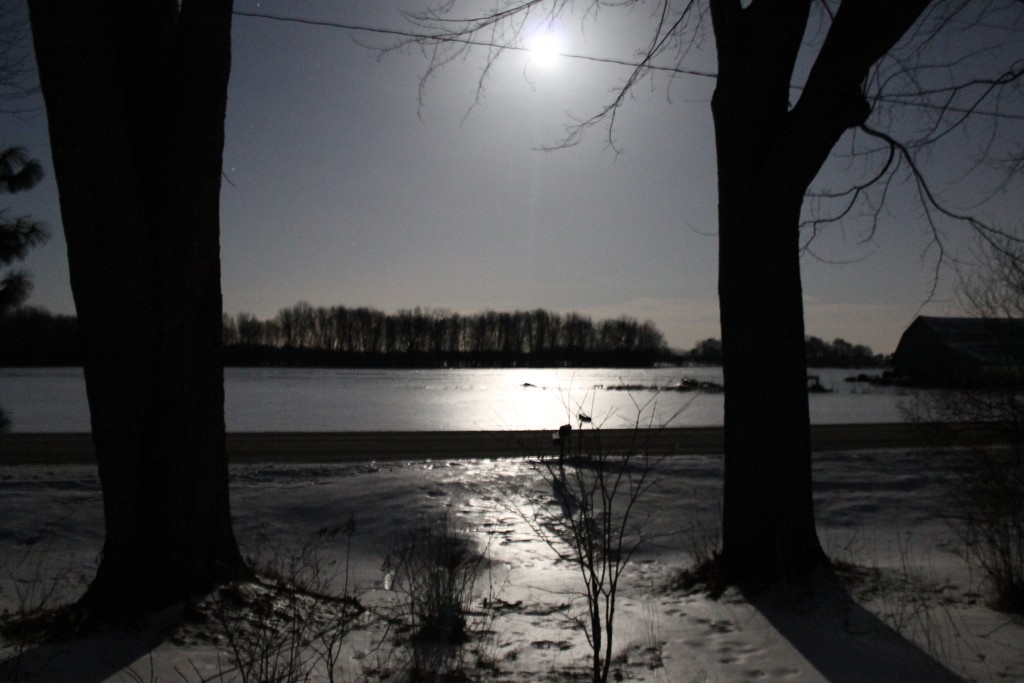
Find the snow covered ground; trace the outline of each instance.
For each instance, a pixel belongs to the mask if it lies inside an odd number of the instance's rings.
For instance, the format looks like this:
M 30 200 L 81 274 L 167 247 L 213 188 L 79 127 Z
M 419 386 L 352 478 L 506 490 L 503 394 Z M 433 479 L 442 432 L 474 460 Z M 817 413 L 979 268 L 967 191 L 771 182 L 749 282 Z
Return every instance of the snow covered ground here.
M 987 607 L 987 586 L 957 553 L 956 535 L 950 527 L 946 474 L 949 455 L 916 450 L 837 452 L 815 456 L 816 512 L 820 537 L 830 556 L 861 568 L 848 596 L 823 590 L 813 595 L 788 590 L 747 597 L 732 591 L 716 599 L 667 587 L 705 536 L 714 537 L 720 496 L 721 458 L 708 456 L 673 456 L 658 464 L 659 484 L 641 500 L 651 541 L 634 557 L 622 581 L 615 639 L 614 680 L 663 681 L 843 681 L 1024 680 L 1024 622 Z M 321 537 L 319 561 L 338 591 L 346 580 L 364 603 L 384 608 L 398 597 L 382 567 L 401 530 L 448 510 L 488 557 L 476 606 L 484 631 L 467 647 L 469 680 L 556 681 L 582 675 L 590 652 L 582 632 L 573 629 L 561 608 L 579 591 L 579 575 L 534 536 L 525 520 L 507 505 L 507 493 L 519 486 L 543 492 L 545 483 L 525 459 L 312 464 L 286 463 L 232 466 L 232 498 L 238 536 L 246 553 L 288 561 L 316 532 L 355 521 L 350 545 L 346 533 Z M 103 540 L 101 498 L 94 467 L 65 465 L 0 467 L 0 611 L 37 599 L 52 585 L 72 596 L 89 580 Z M 172 610 L 130 633 L 111 633 L 83 641 L 18 650 L 10 644 L 0 656 L 0 679 L 84 682 L 236 679 L 226 641 L 209 622 L 183 621 Z M 358 680 L 394 654 L 379 620 L 364 618 L 344 641 L 343 680 Z M 34 679 L 25 674 L 30 668 L 43 669 Z

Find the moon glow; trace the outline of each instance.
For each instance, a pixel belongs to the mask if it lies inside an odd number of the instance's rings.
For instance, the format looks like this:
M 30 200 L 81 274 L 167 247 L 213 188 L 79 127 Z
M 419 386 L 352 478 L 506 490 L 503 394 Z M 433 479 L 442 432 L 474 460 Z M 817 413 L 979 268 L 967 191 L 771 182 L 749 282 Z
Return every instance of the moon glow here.
M 557 32 L 548 27 L 536 29 L 527 39 L 525 45 L 529 51 L 530 64 L 537 68 L 545 69 L 554 66 L 559 60 L 563 48 L 561 39 Z

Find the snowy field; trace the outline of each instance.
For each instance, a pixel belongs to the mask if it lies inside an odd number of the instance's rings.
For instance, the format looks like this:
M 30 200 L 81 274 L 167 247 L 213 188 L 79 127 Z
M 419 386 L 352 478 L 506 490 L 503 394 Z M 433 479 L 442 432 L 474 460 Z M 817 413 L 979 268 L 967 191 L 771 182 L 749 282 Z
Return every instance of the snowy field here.
M 784 591 L 751 597 L 728 591 L 718 599 L 669 587 L 693 550 L 716 532 L 721 478 L 720 457 L 674 456 L 657 465 L 658 484 L 640 501 L 650 539 L 628 566 L 620 590 L 612 680 L 661 681 L 1024 681 L 1024 623 L 988 607 L 985 582 L 961 559 L 950 523 L 945 473 L 951 456 L 917 450 L 838 452 L 815 456 L 816 510 L 820 537 L 829 555 L 862 568 L 850 591 L 853 599 L 823 589 L 813 595 Z M 465 648 L 467 680 L 556 681 L 584 678 L 589 649 L 583 635 L 566 620 L 566 610 L 580 589 L 578 572 L 556 558 L 509 502 L 509 491 L 534 490 L 544 499 L 546 483 L 525 459 L 320 464 L 233 465 L 231 485 L 236 531 L 246 554 L 287 561 L 321 530 L 354 522 L 351 535 L 320 536 L 318 563 L 340 593 L 344 581 L 365 605 L 384 610 L 399 597 L 384 566 L 401 530 L 448 511 L 486 557 L 473 609 L 483 625 Z M 101 498 L 94 467 L 65 466 L 0 467 L 0 609 L 13 609 L 54 585 L 73 597 L 91 576 L 103 540 Z M 172 611 L 131 633 L 113 633 L 79 642 L 34 648 L 19 653 L 8 645 L 0 679 L 81 682 L 238 680 L 224 637 L 209 623 L 178 619 Z M 369 680 L 399 659 L 390 633 L 378 619 L 361 618 L 344 642 L 338 680 Z M 25 675 L 33 666 L 43 671 L 34 677 Z

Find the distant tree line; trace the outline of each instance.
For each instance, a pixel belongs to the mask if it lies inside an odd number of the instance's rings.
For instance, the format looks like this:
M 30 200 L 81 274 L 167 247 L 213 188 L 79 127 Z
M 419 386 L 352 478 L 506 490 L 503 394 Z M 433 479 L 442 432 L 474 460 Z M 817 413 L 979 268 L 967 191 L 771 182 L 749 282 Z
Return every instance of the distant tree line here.
M 814 336 L 808 336 L 805 341 L 808 367 L 859 368 L 885 367 L 891 364 L 891 356 L 875 354 L 869 346 L 852 344 L 838 337 L 830 343 Z M 714 337 L 698 342 L 691 351 L 682 355 L 682 360 L 701 365 L 722 365 L 722 342 Z
M 627 316 L 597 322 L 577 313 L 558 314 L 544 310 L 497 312 L 492 310 L 465 315 L 445 310 L 418 308 L 389 314 L 371 308 L 317 307 L 302 302 L 280 311 L 274 318 L 262 321 L 247 313 L 224 317 L 224 340 L 228 365 L 298 365 L 446 367 L 537 366 L 648 366 L 665 359 L 669 353 L 663 335 L 651 321 L 641 322 Z
M 0 365 L 10 367 L 80 366 L 82 362 L 79 346 L 77 319 L 73 316 L 54 314 L 42 308 L 23 306 L 0 314 Z
M 282 310 L 270 320 L 260 320 L 247 312 L 223 318 L 226 365 L 243 366 L 264 365 L 390 367 L 600 366 L 637 367 L 661 362 L 721 365 L 721 342 L 713 337 L 699 342 L 689 352 L 670 352 L 656 325 L 626 317 L 597 321 L 575 313 L 561 314 L 541 310 L 504 312 L 487 311 L 466 316 L 448 311 L 416 308 L 389 314 L 371 308 L 315 307 L 303 302 Z M 0 315 L 0 367 L 76 366 L 81 364 L 76 317 L 51 313 L 41 308 L 24 306 Z M 891 358 L 838 338 L 830 342 L 811 336 L 806 341 L 808 367 L 879 368 L 890 364 Z
M 811 336 L 806 338 L 807 362 L 809 367 L 865 368 L 886 366 L 891 364 L 891 356 L 875 354 L 869 346 L 852 344 L 840 338 L 836 339 L 830 343 L 816 337 Z

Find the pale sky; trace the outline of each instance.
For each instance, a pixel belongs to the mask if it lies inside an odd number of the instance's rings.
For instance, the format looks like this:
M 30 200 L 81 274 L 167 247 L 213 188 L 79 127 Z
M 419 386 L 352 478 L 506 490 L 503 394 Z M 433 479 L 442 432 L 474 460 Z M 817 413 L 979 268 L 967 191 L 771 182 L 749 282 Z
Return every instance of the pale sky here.
M 465 312 L 541 308 L 586 313 L 596 319 L 624 315 L 653 320 L 674 348 L 687 349 L 700 339 L 719 336 L 716 284 L 716 195 L 714 137 L 709 105 L 714 80 L 693 76 L 644 81 L 620 110 L 612 135 L 620 151 L 609 148 L 606 128 L 592 129 L 577 146 L 552 152 L 538 149 L 558 142 L 568 124 L 596 113 L 627 74 L 625 67 L 562 57 L 546 63 L 526 52 L 505 54 L 485 81 L 481 101 L 474 106 L 482 61 L 474 58 L 449 64 L 430 80 L 420 103 L 418 87 L 428 62 L 415 48 L 381 56 L 352 39 L 383 41 L 336 29 L 236 17 L 226 133 L 221 237 L 225 310 L 269 317 L 300 300 L 319 305 L 369 306 L 389 312 L 419 306 Z M 891 193 L 874 236 L 866 242 L 863 220 L 828 227 L 813 247 L 820 260 L 807 254 L 803 259 L 807 333 L 831 340 L 837 336 L 890 353 L 914 315 L 955 313 L 948 271 L 932 296 L 936 257 L 919 207 L 899 187 Z M 36 281 L 30 304 L 65 313 L 74 312 L 42 110 L 17 120 L 5 116 L 0 144 L 21 144 L 42 161 L 49 177 L 30 193 L 2 199 L 16 213 L 29 212 L 48 223 L 54 236 L 24 263 Z M 236 9 L 376 26 L 405 27 L 397 11 L 411 0 L 324 2 L 289 0 L 236 0 Z M 616 24 L 593 25 L 581 36 L 578 21 L 564 28 L 562 52 L 629 58 L 631 25 L 647 18 L 636 13 Z M 1022 191 L 1018 182 L 983 210 L 1010 230 L 1021 231 Z M 940 168 L 936 172 L 959 207 L 974 205 L 986 187 Z M 714 71 L 713 42 L 709 35 L 689 61 L 692 66 Z M 837 157 L 818 181 L 825 186 L 848 171 L 846 161 Z M 950 230 L 948 243 L 957 254 L 968 232 Z

